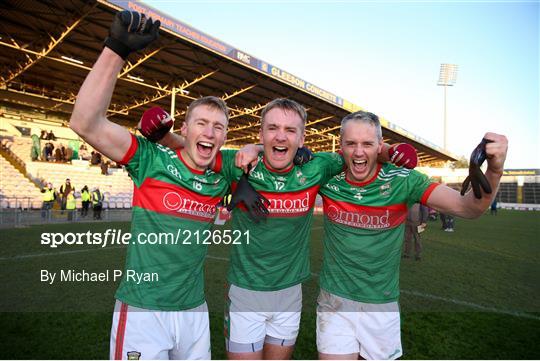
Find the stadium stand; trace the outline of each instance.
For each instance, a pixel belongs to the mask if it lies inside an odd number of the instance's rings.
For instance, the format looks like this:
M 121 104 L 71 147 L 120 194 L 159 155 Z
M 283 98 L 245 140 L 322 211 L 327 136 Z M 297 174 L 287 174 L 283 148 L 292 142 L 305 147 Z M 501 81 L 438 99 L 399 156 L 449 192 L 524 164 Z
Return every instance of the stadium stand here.
M 90 190 L 98 186 L 105 196 L 104 208 L 131 208 L 133 189 L 133 183 L 125 171 L 120 168 L 109 168 L 108 175 L 102 175 L 100 166 L 90 166 L 89 161 L 73 159 L 72 164 L 40 161 L 32 161 L 31 155 L 32 140 L 30 134 L 40 135 L 41 130 L 53 131 L 58 140 L 52 142 L 56 148 L 61 145 L 67 146 L 69 141 L 79 141 L 78 136 L 60 123 L 61 120 L 53 121 L 40 119 L 30 112 L 24 112 L 3 108 L 7 110 L 1 117 L 0 134 L 3 150 L 8 152 L 21 166 L 22 170 L 17 169 L 2 155 L 1 194 L 0 208 L 40 208 L 42 199 L 39 187 L 28 178 L 35 179 L 37 184 L 43 184 L 50 181 L 57 190 L 63 184 L 66 178 L 70 178 L 77 190 L 76 196 L 80 195 L 80 189 L 86 184 Z M 41 140 L 41 148 L 50 140 Z M 77 198 L 77 207 L 81 208 L 81 199 Z M 92 152 L 92 148 L 88 145 L 88 151 Z
M 0 183 L 0 208 L 41 208 L 41 194 L 39 188 L 27 178 L 18 170 L 2 155 L 0 155 L 0 168 L 1 172 Z
M 523 203 L 539 204 L 540 202 L 540 183 L 525 183 L 523 187 Z
M 0 115 L 4 105 L 14 109 L 4 112 L 9 119 L 17 123 L 19 135 L 29 136 L 34 130 L 23 123 L 32 118 L 33 126 L 47 131 L 51 130 L 59 137 L 69 139 L 67 124 L 79 88 L 102 49 L 102 41 L 107 35 L 111 21 L 119 7 L 130 8 L 162 21 L 160 40 L 145 52 L 134 54 L 119 77 L 108 113 L 109 120 L 128 127 L 135 127 L 145 109 L 151 106 L 159 106 L 170 111 L 176 120 L 182 122 L 187 104 L 200 96 L 213 95 L 222 97 L 232 110 L 226 147 L 237 148 L 258 138 L 259 120 L 265 105 L 278 96 L 294 99 L 308 108 L 306 144 L 315 151 L 332 151 L 339 142 L 340 119 L 347 114 L 363 108 L 261 59 L 254 57 L 159 11 L 137 1 L 75 0 L 66 2 L 10 2 L 6 9 L 3 35 L 0 41 L 3 51 L 0 63 L 7 75 L 0 80 Z M 458 159 L 454 154 L 381 117 L 384 138 L 390 143 L 409 142 L 417 148 L 421 165 L 431 166 Z M 80 20 L 71 24 L 74 14 L 78 14 Z M 51 120 L 58 128 L 49 129 Z M 29 29 L 28 24 L 41 24 Z M 85 37 L 92 33 L 91 41 Z
M 508 203 L 517 203 L 517 183 L 507 183 L 505 182 L 500 184 L 500 186 L 498 196 L 498 200 L 499 202 Z
M 21 164 L 24 171 L 18 170 L 2 156 L 1 197 L 0 208 L 41 208 L 41 194 L 38 186 L 24 176 L 25 171 L 30 178 L 40 180 L 36 183 L 51 182 L 57 190 L 62 185 L 66 178 L 70 178 L 77 191 L 75 196 L 79 196 L 80 189 L 86 184 L 90 190 L 98 186 L 105 196 L 104 208 L 131 208 L 133 193 L 133 183 L 125 171 L 120 168 L 109 168 L 108 175 L 102 175 L 100 167 L 90 166 L 90 162 L 76 159 L 71 164 L 39 161 L 31 161 L 30 150 L 33 142 L 29 136 L 22 136 L 18 126 L 9 121 L 3 121 L 2 127 L 3 131 L 0 136 L 4 149 L 9 151 Z M 52 141 L 55 147 L 61 144 L 67 145 L 68 140 L 77 140 L 76 135 L 70 139 L 59 137 L 72 135 L 58 131 L 61 127 L 49 126 L 44 129 L 53 131 L 58 137 L 58 141 Z M 80 208 L 81 199 L 77 198 L 77 207 Z M 89 146 L 89 151 L 93 150 Z

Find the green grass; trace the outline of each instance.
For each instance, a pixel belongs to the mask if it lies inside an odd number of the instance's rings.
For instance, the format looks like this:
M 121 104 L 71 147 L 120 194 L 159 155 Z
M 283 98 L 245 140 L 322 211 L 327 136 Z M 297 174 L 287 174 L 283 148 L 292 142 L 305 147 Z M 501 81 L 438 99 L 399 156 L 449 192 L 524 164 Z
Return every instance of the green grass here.
M 431 222 L 423 236 L 425 250 L 422 261 L 404 260 L 401 267 L 402 340 L 406 359 L 540 359 L 540 277 L 539 256 L 540 213 L 511 211 L 500 211 L 498 216 L 485 216 L 473 221 L 457 219 L 455 233 L 442 232 L 439 222 Z M 64 246 L 52 250 L 38 243 L 42 232 L 104 232 L 107 227 L 129 231 L 128 223 L 102 223 L 94 224 L 37 226 L 0 231 L 0 311 L 0 353 L 4 359 L 100 359 L 108 357 L 110 326 L 116 286 L 115 282 L 45 285 L 39 279 L 41 269 L 78 269 L 97 270 L 123 268 L 126 248 L 109 248 L 83 252 L 73 252 L 96 246 Z M 228 258 L 229 248 L 212 246 L 206 263 L 207 295 L 210 312 L 213 358 L 225 358 L 222 327 L 225 278 L 228 262 L 219 258 Z M 316 359 L 314 306 L 318 288 L 318 280 L 315 276 L 303 286 L 304 304 L 300 333 L 293 357 L 297 359 Z M 312 238 L 312 272 L 319 273 L 322 256 L 322 217 L 316 217 Z M 37 257 L 24 256 L 43 253 L 53 254 Z

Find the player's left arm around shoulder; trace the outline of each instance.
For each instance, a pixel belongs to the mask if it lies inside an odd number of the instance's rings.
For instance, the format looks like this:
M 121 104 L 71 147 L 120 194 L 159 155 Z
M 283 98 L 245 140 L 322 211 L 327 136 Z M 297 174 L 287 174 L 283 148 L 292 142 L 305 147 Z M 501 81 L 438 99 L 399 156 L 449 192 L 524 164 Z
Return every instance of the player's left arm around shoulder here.
M 185 145 L 185 138 L 181 135 L 176 133 L 170 132 L 168 132 L 163 138 L 156 142 L 158 143 L 169 148 L 173 150 L 178 150 L 182 149 Z
M 242 168 L 245 173 L 247 173 L 250 165 L 252 169 L 257 165 L 258 161 L 258 154 L 264 152 L 264 147 L 260 144 L 247 144 L 242 147 L 235 155 L 235 167 Z
M 390 154 L 389 156 L 390 145 L 386 143 L 383 143 L 383 145 L 381 151 L 378 155 L 377 160 L 378 163 L 385 163 L 390 161 Z
M 492 193 L 488 194 L 482 191 L 482 199 L 476 199 L 471 189 L 463 196 L 457 191 L 445 185 L 437 186 L 427 198 L 426 205 L 441 212 L 464 218 L 479 218 L 490 205 L 496 196 L 501 178 L 503 174 L 504 164 L 506 157 L 508 145 L 508 141 L 505 136 L 493 133 L 486 133 L 485 138 L 494 141 L 486 145 L 486 150 L 488 166 L 485 175 L 492 188 Z

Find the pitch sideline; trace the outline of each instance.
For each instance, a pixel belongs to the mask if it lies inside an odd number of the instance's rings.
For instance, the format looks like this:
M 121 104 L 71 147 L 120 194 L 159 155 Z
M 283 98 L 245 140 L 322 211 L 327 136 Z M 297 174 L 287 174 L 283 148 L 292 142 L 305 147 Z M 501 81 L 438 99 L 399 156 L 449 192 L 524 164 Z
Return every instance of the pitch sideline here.
M 430 294 L 411 290 L 400 289 L 401 293 L 444 302 L 475 309 L 481 311 L 514 316 L 515 317 L 536 320 L 540 320 L 540 316 L 536 316 L 531 314 L 521 312 L 505 310 L 484 306 L 470 302 Z M 65 254 L 73 254 L 100 250 L 124 248 L 127 246 L 109 246 L 111 247 L 96 248 L 77 250 L 73 250 L 54 252 L 30 254 L 10 257 L 0 257 L 0 261 L 18 260 L 38 257 L 55 256 Z M 207 255 L 206 258 L 220 261 L 229 262 L 229 258 Z M 314 277 L 318 277 L 319 273 L 310 273 Z M 321 227 L 313 227 L 316 228 L 323 228 Z

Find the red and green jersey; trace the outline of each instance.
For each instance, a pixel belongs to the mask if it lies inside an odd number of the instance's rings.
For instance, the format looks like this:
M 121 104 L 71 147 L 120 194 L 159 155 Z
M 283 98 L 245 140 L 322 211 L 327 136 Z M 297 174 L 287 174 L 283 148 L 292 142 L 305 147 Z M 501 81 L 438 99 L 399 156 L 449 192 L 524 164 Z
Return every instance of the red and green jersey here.
M 232 284 L 251 290 L 266 291 L 280 290 L 302 282 L 310 277 L 309 246 L 315 199 L 320 187 L 334 175 L 342 171 L 343 163 L 341 156 L 335 153 L 317 153 L 312 161 L 302 166 L 292 166 L 282 172 L 274 171 L 261 159 L 250 174 L 249 182 L 256 190 L 270 201 L 268 218 L 258 223 L 253 222 L 245 209 L 240 206 L 233 211 L 233 227 L 243 233 L 249 230 L 249 245 L 244 238 L 241 245 L 234 245 L 231 251 L 231 262 L 228 274 L 228 281 Z M 222 174 L 235 185 L 242 173 L 241 169 L 234 167 L 234 151 L 222 151 Z
M 357 183 L 347 180 L 344 173 L 337 175 L 321 188 L 320 193 L 323 197 L 324 217 L 324 251 L 322 271 L 320 277 L 321 288 L 336 295 L 352 300 L 369 303 L 384 303 L 396 301 L 399 296 L 399 270 L 404 229 L 408 207 L 417 202 L 425 203 L 430 194 L 438 184 L 431 182 L 428 177 L 416 171 L 402 168 L 387 163 L 379 166 L 376 175 L 371 179 L 362 183 Z
M 202 232 L 211 228 L 217 205 L 229 188 L 229 184 L 223 176 L 210 170 L 203 172 L 189 168 L 182 159 L 180 152 L 152 143 L 141 137 L 133 137 L 131 147 L 122 161 L 134 182 L 133 208 L 131 232 L 131 243 L 128 247 L 124 277 L 116 293 L 116 298 L 123 302 L 137 307 L 154 310 L 174 311 L 193 308 L 205 302 L 203 265 L 208 247 L 198 242 L 194 232 Z M 136 279 L 127 277 L 130 270 L 142 275 L 147 274 L 158 274 L 152 281 L 138 283 Z M 151 235 L 172 234 L 165 242 L 163 238 L 160 245 Z

